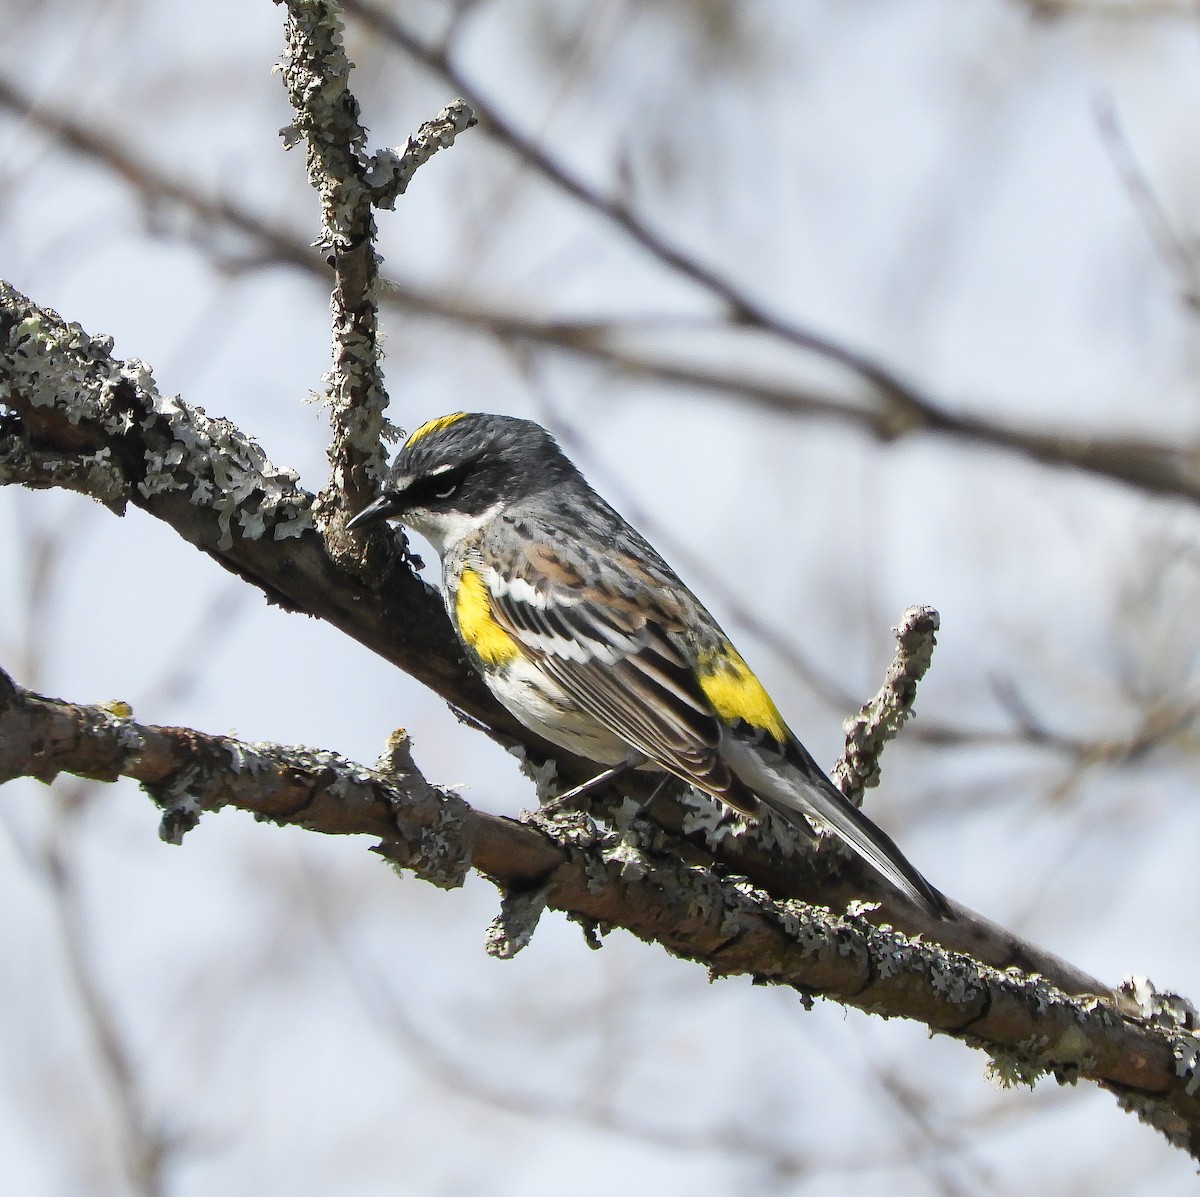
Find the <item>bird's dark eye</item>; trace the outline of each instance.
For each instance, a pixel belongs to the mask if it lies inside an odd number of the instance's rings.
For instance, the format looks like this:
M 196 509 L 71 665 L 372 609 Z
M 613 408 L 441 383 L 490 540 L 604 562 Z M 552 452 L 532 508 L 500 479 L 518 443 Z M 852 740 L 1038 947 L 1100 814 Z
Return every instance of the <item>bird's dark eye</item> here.
M 466 463 L 448 467 L 443 467 L 427 476 L 423 484 L 424 493 L 430 501 L 446 501 L 456 496 L 461 490 L 469 469 Z
M 474 460 L 441 465 L 426 473 L 409 486 L 408 495 L 411 506 L 418 506 L 424 503 L 443 503 L 453 499 L 460 494 L 475 465 Z

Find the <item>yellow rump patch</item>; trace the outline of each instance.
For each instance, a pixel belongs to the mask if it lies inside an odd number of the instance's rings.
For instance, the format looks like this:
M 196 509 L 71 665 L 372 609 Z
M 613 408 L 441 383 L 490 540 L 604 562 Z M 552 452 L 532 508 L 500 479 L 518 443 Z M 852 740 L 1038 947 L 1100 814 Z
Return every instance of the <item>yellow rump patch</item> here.
M 702 690 L 719 718 L 728 723 L 741 720 L 753 727 L 765 730 L 778 741 L 785 741 L 788 733 L 782 716 L 764 688 L 735 649 L 728 642 L 701 658 L 697 678 Z
M 494 618 L 489 594 L 481 574 L 468 568 L 463 570 L 455 599 L 455 615 L 459 633 L 464 642 L 485 664 L 495 667 L 510 663 L 520 652 L 518 644 Z
M 465 417 L 468 413 L 464 412 L 456 412 L 433 419 L 420 426 L 408 436 L 404 447 L 409 447 L 421 439 L 431 434 L 439 431 Z

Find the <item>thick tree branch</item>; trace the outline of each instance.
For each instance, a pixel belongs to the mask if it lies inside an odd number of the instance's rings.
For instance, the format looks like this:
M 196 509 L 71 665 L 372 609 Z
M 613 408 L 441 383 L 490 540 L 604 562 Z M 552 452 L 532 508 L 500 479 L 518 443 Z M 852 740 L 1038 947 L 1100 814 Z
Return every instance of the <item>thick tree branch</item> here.
M 257 445 L 230 424 L 160 393 L 144 363 L 113 358 L 110 338 L 92 337 L 0 282 L 0 405 L 10 413 L 0 417 L 0 482 L 40 487 L 59 485 L 90 494 L 118 512 L 129 502 L 158 517 L 232 573 L 258 587 L 275 604 L 324 618 L 500 733 L 517 734 L 521 729 L 494 701 L 462 659 L 438 597 L 395 555 L 379 554 L 370 583 L 332 560 L 312 522 L 312 496 L 297 485 L 295 473 L 274 468 Z
M 1070 996 L 1039 976 L 981 966 L 967 956 L 871 923 L 857 912 L 840 917 L 797 900 L 778 901 L 751 885 L 681 861 L 658 836 L 600 830 L 580 815 L 522 824 L 476 811 L 460 797 L 430 785 L 411 762 L 404 740 L 393 742 L 383 769 L 368 769 L 327 752 L 245 742 L 186 729 L 144 725 L 109 707 L 77 705 L 26 692 L 0 671 L 0 782 L 29 775 L 47 783 L 62 771 L 106 782 L 125 775 L 139 781 L 164 810 L 164 835 L 175 840 L 204 812 L 232 805 L 263 818 L 330 834 L 362 834 L 377 838 L 380 854 L 436 885 L 458 886 L 472 866 L 508 892 L 533 893 L 533 911 L 545 904 L 591 927 L 621 927 L 682 957 L 704 963 L 715 977 L 742 975 L 795 989 L 805 1002 L 818 995 L 888 1017 L 909 1017 L 988 1052 L 996 1075 L 1011 1083 L 1052 1073 L 1060 1082 L 1095 1080 L 1179 1145 L 1200 1157 L 1200 1042 L 1192 1033 L 1196 1013 L 1179 998 L 1158 994 L 1144 981 L 1125 986 L 1123 1007 L 1097 996 Z

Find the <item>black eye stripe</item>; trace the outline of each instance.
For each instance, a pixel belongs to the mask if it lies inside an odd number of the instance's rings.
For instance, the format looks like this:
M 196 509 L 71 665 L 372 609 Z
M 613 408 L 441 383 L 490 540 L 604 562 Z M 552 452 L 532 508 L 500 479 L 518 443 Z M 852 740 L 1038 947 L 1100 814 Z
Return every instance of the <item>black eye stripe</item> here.
M 405 488 L 402 496 L 404 506 L 409 507 L 423 506 L 431 502 L 443 501 L 452 497 L 460 488 L 470 472 L 473 463 L 467 462 L 448 469 L 443 469 L 416 479 Z

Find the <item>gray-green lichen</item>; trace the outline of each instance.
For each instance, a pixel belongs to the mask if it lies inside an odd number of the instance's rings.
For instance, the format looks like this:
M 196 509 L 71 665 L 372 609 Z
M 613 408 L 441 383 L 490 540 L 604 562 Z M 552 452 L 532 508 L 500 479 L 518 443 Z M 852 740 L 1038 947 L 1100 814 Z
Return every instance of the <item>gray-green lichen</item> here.
M 123 758 L 135 757 L 144 747 L 145 739 L 141 728 L 134 719 L 132 708 L 123 700 L 110 700 L 84 708 L 88 732 L 114 744 Z
M 350 63 L 343 49 L 343 26 L 338 5 L 317 0 L 296 0 L 288 4 L 285 53 L 278 66 L 294 109 L 294 121 L 282 131 L 285 146 L 290 147 L 303 140 L 307 146 L 307 164 L 310 183 L 320 196 L 327 249 L 354 236 L 362 209 L 364 188 L 358 180 L 366 134 L 358 119 L 358 105 L 349 89 Z
M 1200 1026 L 1200 1015 L 1192 1003 L 1180 995 L 1166 991 L 1159 991 L 1149 979 L 1143 976 L 1132 976 L 1121 983 L 1120 989 L 1123 995 L 1136 1006 L 1142 1019 L 1158 1028 L 1166 1034 L 1171 1044 L 1176 1076 L 1185 1082 L 1185 1092 L 1190 1098 L 1200 1091 L 1200 1037 L 1195 1033 Z
M 0 402 L 15 408 L 19 402 L 52 411 L 74 426 L 91 426 L 108 439 L 140 435 L 144 458 L 137 491 L 145 498 L 172 492 L 184 492 L 191 503 L 216 513 L 221 551 L 232 547 L 234 526 L 244 539 L 295 537 L 312 527 L 311 497 L 298 488 L 296 473 L 273 467 L 261 449 L 229 423 L 159 393 L 149 367 L 135 359 L 125 362 L 113 357 L 110 336 L 90 336 L 77 324 L 67 324 L 54 312 L 36 307 L 5 284 L 0 284 L 0 308 L 20 314 L 0 351 L 5 368 L 0 373 Z M 117 472 L 107 445 L 91 451 L 59 455 L 53 467 L 58 476 L 72 473 L 76 490 L 83 490 L 111 506 L 129 495 L 128 482 Z
M 1186 1119 L 1168 1105 L 1153 1098 L 1139 1094 L 1118 1092 L 1116 1096 L 1119 1107 L 1126 1112 L 1132 1112 L 1145 1124 L 1160 1132 L 1175 1148 L 1190 1151 L 1190 1130 Z
M 68 454 L 37 449 L 18 440 L 14 440 L 0 449 L 0 484 L 23 484 L 38 488 L 65 489 L 88 496 L 118 514 L 123 514 L 129 497 L 129 484 L 119 466 L 113 461 L 110 449 L 105 446 L 93 453 Z
M 416 170 L 439 150 L 450 147 L 460 133 L 474 126 L 477 120 L 471 108 L 461 99 L 457 99 L 423 124 L 402 149 L 386 149 L 373 155 L 367 167 L 366 179 L 372 190 L 372 202 L 381 209 L 393 209 L 398 197 L 405 192 Z
M 326 0 L 292 0 L 287 4 L 286 47 L 279 68 L 294 111 L 294 121 L 284 130 L 285 146 L 305 142 L 308 180 L 321 199 L 322 231 L 319 244 L 331 254 L 337 281 L 332 297 L 333 367 L 324 379 L 335 433 L 329 452 L 333 492 L 340 493 L 362 482 L 353 478 L 358 467 L 372 483 L 382 477 L 387 467 L 382 442 L 395 438 L 395 430 L 383 416 L 388 402 L 379 367 L 376 295 L 379 263 L 371 186 L 366 180 L 365 131 L 359 120 L 359 106 L 349 88 L 350 63 L 345 53 L 339 6 Z
M 536 797 L 539 807 L 554 798 L 557 792 L 558 778 L 557 763 L 551 758 L 540 764 L 534 762 L 524 745 L 513 744 L 507 746 L 507 750 L 518 762 L 521 773 L 535 784 Z
M 987 1077 L 1001 1088 L 1034 1087 L 1037 1081 L 1051 1072 L 1051 1064 L 1042 1062 L 1049 1041 L 1046 1036 L 1035 1035 L 1008 1051 L 993 1045 L 983 1046 L 989 1058 L 986 1070 Z
M 459 803 L 449 801 L 452 795 L 442 794 L 446 800 L 440 805 L 432 823 L 423 828 L 408 867 L 424 880 L 444 889 L 461 888 L 471 867 L 471 857 L 463 812 Z
M 485 938 L 485 949 L 489 955 L 499 959 L 511 959 L 530 942 L 547 903 L 548 886 L 542 886 L 531 890 L 517 891 L 506 890 L 502 893 L 500 914 L 489 926 Z
M 185 835 L 197 825 L 204 807 L 195 793 L 196 784 L 201 775 L 200 766 L 188 766 L 177 771 L 167 782 L 157 786 L 146 785 L 142 786 L 162 809 L 159 831 L 160 838 L 163 842 L 177 846 L 181 844 Z
M 776 852 L 785 859 L 811 859 L 818 846 L 823 845 L 823 851 L 842 851 L 841 842 L 836 835 L 816 825 L 818 820 L 811 820 L 812 834 L 808 836 L 794 823 L 764 806 L 752 817 L 732 811 L 717 800 L 694 788 L 683 791 L 680 801 L 686 807 L 681 828 L 685 834 L 699 834 L 710 847 L 716 848 L 725 842 L 751 838 L 767 852 Z
M 225 551 L 232 547 L 234 523 L 242 539 L 257 540 L 269 533 L 275 541 L 297 536 L 313 527 L 310 496 L 299 489 L 296 472 L 275 467 L 257 444 L 243 436 L 230 421 L 210 418 L 203 411 L 147 388 L 142 394 L 149 413 L 140 421 L 147 447 L 145 462 L 146 474 L 137 487 L 144 498 L 171 492 L 185 492 L 192 504 L 215 512 L 219 530 L 218 549 Z

